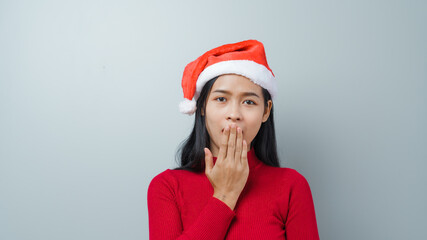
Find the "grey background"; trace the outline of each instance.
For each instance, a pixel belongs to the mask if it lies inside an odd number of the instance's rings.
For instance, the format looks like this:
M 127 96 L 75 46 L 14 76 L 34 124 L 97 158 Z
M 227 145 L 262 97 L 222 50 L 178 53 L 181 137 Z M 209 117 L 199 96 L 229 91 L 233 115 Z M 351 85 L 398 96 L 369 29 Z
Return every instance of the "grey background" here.
M 165 169 L 175 167 L 174 154 L 178 145 L 190 132 L 194 119 L 178 112 L 178 104 L 182 97 L 180 82 L 185 65 L 212 47 L 252 38 L 264 42 L 269 63 L 278 80 L 279 96 L 274 104 L 279 151 L 282 166 L 294 168 L 306 177 L 311 187 L 321 239 L 427 239 L 426 183 L 427 137 L 427 54 L 426 1 L 153 1 L 87 1 L 1 1 L 0 6 L 0 240 L 44 239 L 148 239 L 148 225 L 146 193 L 150 180 Z

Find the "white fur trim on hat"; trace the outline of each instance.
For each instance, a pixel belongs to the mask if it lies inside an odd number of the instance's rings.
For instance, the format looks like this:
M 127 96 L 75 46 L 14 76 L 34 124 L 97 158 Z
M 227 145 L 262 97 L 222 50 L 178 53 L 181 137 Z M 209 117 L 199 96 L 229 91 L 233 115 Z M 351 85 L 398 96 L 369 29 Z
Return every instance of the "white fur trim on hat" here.
M 196 101 L 194 100 L 190 100 L 185 98 L 184 100 L 180 102 L 179 107 L 180 112 L 183 113 L 190 115 L 191 115 L 195 112 L 197 108 L 196 105 Z
M 193 99 L 197 99 L 204 85 L 210 80 L 215 77 L 225 74 L 236 74 L 241 75 L 248 78 L 253 82 L 268 90 L 273 100 L 275 98 L 277 91 L 277 84 L 274 76 L 268 68 L 263 65 L 250 60 L 230 60 L 216 63 L 205 68 L 200 74 L 196 83 L 196 91 Z

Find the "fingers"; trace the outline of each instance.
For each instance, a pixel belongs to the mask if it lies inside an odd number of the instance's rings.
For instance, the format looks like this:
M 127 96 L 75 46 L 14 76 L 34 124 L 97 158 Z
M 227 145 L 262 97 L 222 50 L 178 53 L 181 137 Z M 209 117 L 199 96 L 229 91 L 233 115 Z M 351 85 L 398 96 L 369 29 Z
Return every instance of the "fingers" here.
M 240 160 L 242 153 L 243 136 L 242 129 L 239 127 L 237 127 L 237 132 L 236 147 L 234 157 L 235 160 L 238 161 Z
M 226 158 L 228 142 L 229 139 L 230 127 L 228 126 L 224 128 L 223 134 L 221 139 L 219 152 L 218 155 L 218 160 L 222 160 Z
M 206 173 L 210 172 L 213 167 L 213 158 L 212 154 L 208 148 L 204 148 L 205 156 L 205 173 Z
M 241 128 L 235 125 L 230 126 L 226 126 L 224 129 L 221 140 L 220 145 L 217 161 L 221 161 L 227 159 L 231 161 L 241 161 L 242 156 L 247 154 L 247 148 L 246 143 L 243 139 L 243 133 Z
M 230 130 L 230 135 L 228 141 L 227 158 L 234 158 L 235 154 L 236 138 L 236 127 L 237 126 L 233 125 Z M 231 160 L 234 161 L 234 160 L 235 159 Z
M 243 143 L 241 155 L 241 162 L 243 165 L 247 165 L 248 164 L 247 157 L 247 148 L 248 148 L 247 144 L 245 140 L 243 140 Z

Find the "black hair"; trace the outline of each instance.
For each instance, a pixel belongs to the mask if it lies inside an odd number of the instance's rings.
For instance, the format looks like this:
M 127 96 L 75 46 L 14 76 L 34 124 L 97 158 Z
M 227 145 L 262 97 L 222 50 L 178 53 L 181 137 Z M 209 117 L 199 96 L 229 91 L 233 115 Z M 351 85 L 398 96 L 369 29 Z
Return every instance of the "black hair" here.
M 193 129 L 188 138 L 181 143 L 176 154 L 176 157 L 180 164 L 175 170 L 186 170 L 194 172 L 200 172 L 204 171 L 205 164 L 204 157 L 205 159 L 204 147 L 210 148 L 210 138 L 205 123 L 205 118 L 202 114 L 202 109 L 204 109 L 206 100 L 213 85 L 218 77 L 215 77 L 207 82 L 202 89 L 196 104 L 195 120 Z M 280 167 L 280 165 L 277 153 L 273 111 L 273 105 L 271 108 L 269 117 L 266 122 L 263 122 L 257 134 L 251 144 L 254 149 L 256 157 L 267 165 L 275 167 Z M 266 89 L 262 88 L 265 107 L 268 107 L 268 101 L 271 100 L 271 96 Z

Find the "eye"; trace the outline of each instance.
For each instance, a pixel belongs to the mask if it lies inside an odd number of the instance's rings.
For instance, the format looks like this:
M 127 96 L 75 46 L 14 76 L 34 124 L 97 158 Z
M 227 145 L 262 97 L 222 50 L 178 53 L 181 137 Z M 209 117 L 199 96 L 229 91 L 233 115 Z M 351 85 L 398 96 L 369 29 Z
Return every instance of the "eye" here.
M 227 100 L 223 97 L 217 97 L 219 98 L 215 98 L 215 100 L 220 102 L 224 102 Z
M 255 105 L 255 102 L 251 100 L 245 100 L 244 103 L 250 105 Z

